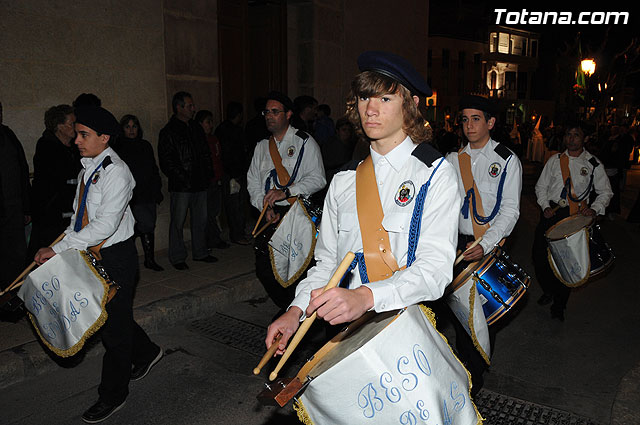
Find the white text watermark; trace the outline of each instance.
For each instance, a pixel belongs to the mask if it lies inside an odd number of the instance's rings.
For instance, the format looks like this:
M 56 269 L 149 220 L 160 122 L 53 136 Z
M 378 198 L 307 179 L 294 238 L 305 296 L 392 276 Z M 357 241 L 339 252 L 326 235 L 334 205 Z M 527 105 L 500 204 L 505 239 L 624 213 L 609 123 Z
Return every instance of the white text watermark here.
M 507 9 L 493 9 L 497 15 L 495 23 L 498 25 L 505 24 L 513 25 L 514 24 L 532 25 L 541 24 L 553 24 L 568 25 L 585 24 L 596 25 L 619 24 L 627 24 L 629 19 L 629 12 L 616 12 L 612 11 L 604 12 L 580 12 L 577 16 L 572 12 L 568 11 L 556 12 L 544 12 L 528 11 L 525 9 L 518 11 L 507 11 Z

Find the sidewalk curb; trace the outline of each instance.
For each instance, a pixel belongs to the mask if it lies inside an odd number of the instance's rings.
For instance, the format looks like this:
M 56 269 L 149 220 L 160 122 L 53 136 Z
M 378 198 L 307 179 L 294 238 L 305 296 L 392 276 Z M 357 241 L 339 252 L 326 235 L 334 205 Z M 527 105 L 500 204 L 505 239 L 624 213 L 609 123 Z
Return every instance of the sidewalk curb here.
M 134 308 L 134 315 L 137 323 L 147 332 L 152 334 L 163 328 L 176 326 L 185 322 L 210 315 L 225 305 L 256 297 L 267 295 L 255 275 L 255 270 L 250 270 L 245 273 L 181 294 Z M 104 349 L 99 338 L 91 337 L 79 354 L 70 358 L 60 358 L 51 353 L 38 339 L 0 352 L 0 389 L 20 382 L 26 379 L 62 368 L 74 367 L 86 358 L 104 354 Z

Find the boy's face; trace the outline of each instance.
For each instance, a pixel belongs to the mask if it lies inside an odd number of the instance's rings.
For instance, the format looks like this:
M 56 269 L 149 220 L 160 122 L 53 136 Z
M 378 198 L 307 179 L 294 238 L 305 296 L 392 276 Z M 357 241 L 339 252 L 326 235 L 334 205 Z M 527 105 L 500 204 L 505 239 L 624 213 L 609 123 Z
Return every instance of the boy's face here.
M 389 141 L 401 142 L 406 136 L 403 127 L 404 122 L 403 109 L 403 97 L 399 94 L 385 94 L 380 96 L 364 97 L 358 97 L 358 111 L 363 130 L 368 137 L 373 140 L 382 142 Z
M 491 118 L 487 121 L 482 110 L 467 108 L 462 110 L 461 121 L 464 134 L 466 136 L 470 143 L 476 143 L 488 140 L 490 131 L 493 127 L 495 123 L 495 118 Z

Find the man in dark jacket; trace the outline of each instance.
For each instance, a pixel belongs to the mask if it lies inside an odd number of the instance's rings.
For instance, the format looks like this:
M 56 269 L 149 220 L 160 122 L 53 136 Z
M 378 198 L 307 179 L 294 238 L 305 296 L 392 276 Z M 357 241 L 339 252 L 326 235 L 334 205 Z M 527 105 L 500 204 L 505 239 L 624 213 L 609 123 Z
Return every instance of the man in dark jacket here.
M 2 261 L 2 267 L 0 267 L 0 289 L 7 287 L 20 273 L 24 268 L 26 257 L 26 243 L 24 227 L 30 220 L 30 193 L 29 170 L 24 151 L 20 142 L 12 130 L 8 127 L 2 124 L 2 104 L 0 103 L 0 238 L 0 257 Z
M 216 262 L 217 258 L 208 254 L 206 239 L 207 201 L 207 188 L 213 173 L 209 149 L 201 126 L 193 121 L 195 107 L 192 96 L 186 92 L 178 92 L 173 96 L 172 103 L 173 115 L 165 127 L 159 133 L 158 153 L 160 168 L 168 178 L 168 189 L 170 193 L 170 222 L 169 245 L 169 260 L 176 269 L 183 270 L 188 268 L 186 262 L 187 252 L 183 237 L 183 228 L 188 209 L 190 213 L 192 248 L 192 257 L 195 261 Z

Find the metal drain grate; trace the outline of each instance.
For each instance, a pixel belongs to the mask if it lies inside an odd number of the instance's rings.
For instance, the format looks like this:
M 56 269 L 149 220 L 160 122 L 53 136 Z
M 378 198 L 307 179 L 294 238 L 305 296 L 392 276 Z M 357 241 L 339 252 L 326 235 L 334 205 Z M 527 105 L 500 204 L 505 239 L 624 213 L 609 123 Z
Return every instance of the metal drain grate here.
M 195 321 L 190 324 L 191 328 L 199 332 L 208 338 L 215 341 L 257 356 L 262 356 L 265 350 L 264 345 L 264 340 L 266 333 L 266 328 L 222 314 L 216 313 L 215 315 L 204 319 L 200 319 Z
M 488 425 L 601 425 L 591 420 L 560 410 L 510 397 L 484 389 L 483 388 L 475 398 L 474 402 Z M 260 357 L 265 353 L 264 339 L 266 328 L 222 314 L 217 313 L 213 316 L 191 322 L 190 327 L 204 336 L 215 341 Z M 299 348 L 292 356 L 290 366 L 292 370 L 298 370 L 311 355 L 320 347 L 313 343 Z
M 484 423 L 494 425 L 599 425 L 598 423 L 586 418 L 571 414 L 571 413 L 551 408 L 541 405 L 510 397 L 484 389 L 483 388 L 475 398 L 474 401 L 480 412 L 486 420 Z

